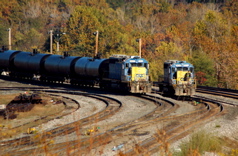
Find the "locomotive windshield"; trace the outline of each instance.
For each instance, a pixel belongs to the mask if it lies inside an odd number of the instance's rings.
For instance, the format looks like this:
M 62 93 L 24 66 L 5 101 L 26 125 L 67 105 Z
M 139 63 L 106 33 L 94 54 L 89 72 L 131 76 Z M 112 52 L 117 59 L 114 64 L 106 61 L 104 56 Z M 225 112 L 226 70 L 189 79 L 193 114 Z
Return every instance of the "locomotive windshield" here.
M 177 67 L 177 71 L 188 71 L 189 70 L 188 67 Z
M 145 69 L 149 69 L 149 65 L 150 64 L 146 63 L 137 62 L 139 63 L 134 62 L 136 63 L 127 63 L 125 64 L 125 68 L 128 69 L 127 72 L 128 75 L 131 75 L 132 69 L 132 67 L 145 67 Z
M 144 67 L 148 68 L 148 64 L 146 63 L 129 63 L 131 64 L 127 63 L 126 64 L 125 66 L 126 68 L 131 67 Z
M 143 63 L 131 63 L 131 67 L 142 67 L 143 65 Z

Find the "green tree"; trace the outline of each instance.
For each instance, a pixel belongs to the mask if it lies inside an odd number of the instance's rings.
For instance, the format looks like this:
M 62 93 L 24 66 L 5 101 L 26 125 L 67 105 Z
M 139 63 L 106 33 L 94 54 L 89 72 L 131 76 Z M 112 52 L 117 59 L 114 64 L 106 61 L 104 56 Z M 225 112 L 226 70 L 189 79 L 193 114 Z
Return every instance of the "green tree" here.
M 1 22 L 0 27 L 0 45 L 5 46 L 9 45 L 8 44 L 8 30 L 7 32 L 8 27 L 5 25 L 4 24 L 5 20 L 1 20 L 4 22 Z
M 110 6 L 112 8 L 116 10 L 118 8 L 122 7 L 124 4 L 125 6 L 125 4 L 124 0 L 116 0 L 118 1 L 112 0 L 106 0 L 106 1 Z
M 203 80 L 198 80 L 198 86 L 199 85 L 212 86 L 214 87 L 217 86 L 217 81 L 215 75 L 214 62 L 209 57 L 207 54 L 201 51 L 197 50 L 198 51 L 194 51 L 194 53 L 192 59 L 190 60 L 193 65 L 194 65 L 195 69 L 196 77 Z M 198 73 L 203 73 L 205 74 L 200 74 Z M 203 82 L 201 83 L 199 83 L 199 82 Z M 203 81 L 204 80 L 206 81 Z
M 77 49 L 83 50 L 80 52 L 80 55 L 87 56 L 93 56 L 94 46 L 94 36 L 91 34 L 96 31 L 100 24 L 95 14 L 97 14 L 98 13 L 96 9 L 95 9 L 91 7 L 80 6 L 76 7 L 74 12 L 71 16 L 67 25 L 67 45 L 70 49 L 68 50 Z
M 72 50 L 75 51 L 76 49 L 81 50 L 78 54 L 84 56 L 93 56 L 95 49 L 95 37 L 93 34 L 97 29 L 99 32 L 99 52 L 103 53 L 104 56 L 108 56 L 113 53 L 122 53 L 126 54 L 135 51 L 132 47 L 128 44 L 130 36 L 117 20 L 112 17 L 112 15 L 115 12 L 109 8 L 107 12 L 106 11 L 102 11 L 93 7 L 77 6 L 74 12 L 71 16 L 67 25 L 67 32 L 69 32 L 67 36 L 67 40 L 66 41 L 68 50 Z

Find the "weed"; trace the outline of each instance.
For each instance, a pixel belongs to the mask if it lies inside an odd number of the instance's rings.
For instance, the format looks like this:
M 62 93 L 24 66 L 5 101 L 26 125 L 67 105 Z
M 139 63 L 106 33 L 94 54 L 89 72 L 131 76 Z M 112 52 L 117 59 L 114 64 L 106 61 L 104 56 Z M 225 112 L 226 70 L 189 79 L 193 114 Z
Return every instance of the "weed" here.
M 156 139 L 160 145 L 160 155 L 163 156 L 169 156 L 173 155 L 169 152 L 169 145 L 170 145 L 167 140 L 168 140 L 168 137 L 165 130 L 158 130 L 156 134 L 154 135 Z
M 176 152 L 172 155 L 179 156 L 186 156 L 190 155 L 195 156 L 199 156 L 203 154 L 205 152 L 214 152 L 216 153 L 221 151 L 222 147 L 223 144 L 219 138 L 211 134 L 204 131 L 202 131 L 192 134 L 188 142 L 184 142 L 180 145 L 181 151 L 182 152 Z

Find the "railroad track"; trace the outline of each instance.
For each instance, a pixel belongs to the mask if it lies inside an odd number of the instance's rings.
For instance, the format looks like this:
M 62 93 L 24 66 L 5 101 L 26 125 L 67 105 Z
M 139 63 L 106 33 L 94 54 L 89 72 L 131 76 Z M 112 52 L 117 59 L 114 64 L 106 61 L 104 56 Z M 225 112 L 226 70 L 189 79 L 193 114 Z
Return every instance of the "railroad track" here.
M 176 120 L 178 120 L 183 121 L 178 124 L 174 123 L 172 127 L 168 126 L 160 130 L 151 137 L 135 145 L 134 148 L 128 150 L 123 154 L 128 155 L 141 155 L 145 154 L 149 155 L 153 153 L 155 153 L 162 149 L 162 153 L 168 149 L 166 149 L 169 142 L 170 143 L 171 143 L 187 135 L 194 129 L 200 126 L 205 122 L 205 123 L 216 118 L 225 113 L 224 110 L 224 105 L 229 106 L 237 106 L 237 102 L 235 105 L 233 102 L 229 102 L 226 100 L 216 100 L 216 98 L 210 98 L 203 96 L 194 96 L 194 100 L 204 103 L 205 108 L 207 109 L 206 111 L 194 112 L 194 115 L 190 112 L 186 114 L 182 114 L 178 116 L 175 116 Z M 209 94 L 222 96 L 223 97 L 237 99 L 237 93 L 233 93 L 224 91 L 216 91 L 212 90 L 202 89 L 203 90 L 199 90 L 199 92 Z M 172 115 L 171 117 L 167 117 L 169 118 L 173 118 Z
M 117 137 L 127 137 L 130 135 L 136 136 L 145 135 L 150 133 L 150 129 L 145 129 L 145 127 L 150 127 L 157 124 L 163 124 L 162 130 L 168 130 L 168 134 L 171 133 L 171 134 L 176 133 L 182 128 L 187 127 L 193 127 L 198 124 L 199 121 L 202 122 L 206 116 L 202 116 L 202 114 L 207 114 L 207 118 L 209 115 L 211 110 L 211 106 L 205 103 L 196 110 L 182 115 L 170 116 L 169 114 L 177 109 L 178 105 L 171 102 L 165 99 L 158 98 L 151 96 L 145 95 L 147 96 L 141 96 L 141 98 L 145 98 L 149 100 L 154 101 L 158 106 L 152 111 L 146 115 L 134 121 L 128 122 L 130 123 L 125 123 L 107 131 L 107 132 L 98 135 L 93 138 L 93 144 L 85 140 L 69 142 L 60 145 L 60 148 L 65 147 L 66 144 L 71 145 L 74 147 L 78 147 L 69 150 L 71 154 L 75 154 L 80 152 L 80 154 L 87 154 L 88 151 L 84 151 L 90 147 L 94 148 L 110 142 Z M 154 140 L 155 139 L 149 140 L 154 142 L 150 142 L 146 139 L 147 143 L 145 143 L 145 140 L 140 143 L 142 144 L 137 144 L 141 148 L 148 149 L 159 143 Z M 126 146 L 132 149 L 124 153 L 127 155 L 138 155 L 138 153 L 134 153 L 133 146 L 133 142 L 131 145 L 128 141 Z M 67 150 L 58 150 L 59 147 L 54 147 L 51 151 L 58 151 L 58 152 L 53 154 L 57 154 L 61 155 L 66 153 L 59 153 Z M 183 123 L 170 124 L 174 119 L 183 121 Z M 162 109 L 159 112 L 158 108 Z M 153 136 L 157 134 L 156 133 L 151 135 Z M 166 122 L 168 125 L 165 126 Z M 85 144 L 83 143 L 88 142 Z
M 208 94 L 206 95 L 211 95 L 214 97 L 208 97 L 218 101 L 223 103 L 224 104 L 235 106 L 238 106 L 238 103 L 232 102 L 234 103 L 230 102 L 229 102 L 228 98 L 233 99 L 238 99 L 238 93 L 237 91 L 225 90 L 216 90 L 208 88 L 198 88 L 197 91 L 199 93 Z M 194 97 L 198 97 L 207 98 L 201 95 L 197 95 Z M 221 100 L 218 100 L 219 99 Z
M 115 99 L 101 95 L 85 93 L 75 91 L 49 90 L 48 89 L 43 91 L 52 94 L 59 93 L 83 96 L 92 98 L 96 99 L 105 103 L 105 109 L 99 112 L 82 119 L 81 120 L 70 123 L 45 132 L 41 134 L 41 140 L 45 140 L 46 143 L 49 138 L 53 139 L 52 138 L 59 136 L 67 135 L 76 131 L 77 131 L 83 127 L 92 123 L 92 121 L 98 121 L 103 120 L 106 118 L 108 118 L 114 114 L 119 110 L 122 105 L 121 102 Z M 14 152 L 27 147 L 30 146 L 38 145 L 38 141 L 34 141 L 34 135 L 30 135 L 32 136 L 27 136 L 16 139 L 5 141 L 0 142 L 0 150 L 5 152 L 5 154 L 9 152 L 9 151 Z M 39 91 L 39 88 L 35 88 L 37 89 L 32 89 L 35 91 Z
M 224 90 L 216 90 L 208 88 L 198 88 L 196 91 L 200 93 L 209 94 L 219 96 L 230 98 L 234 99 L 238 99 L 238 94 L 237 92 L 233 92 Z
M 65 145 L 70 145 L 75 148 L 69 149 L 67 150 L 72 151 L 69 153 L 74 154 L 78 153 L 83 154 L 87 154 L 87 149 L 91 147 L 91 148 L 95 148 L 102 145 L 102 144 L 106 144 L 112 142 L 114 137 L 121 137 L 126 136 L 126 137 L 132 133 L 133 133 L 134 136 L 141 134 L 136 134 L 134 133 L 135 129 L 138 129 L 145 126 L 151 126 L 157 119 L 158 121 L 160 116 L 164 116 L 177 109 L 177 105 L 165 99 L 158 98 L 153 96 L 143 95 L 142 95 L 137 98 L 141 98 L 146 99 L 153 102 L 157 107 L 150 112 L 144 116 L 135 120 L 117 126 L 110 129 L 105 132 L 100 134 L 93 137 L 93 144 L 89 142 L 92 138 L 85 139 L 78 141 L 74 141 L 63 143 L 58 145 L 52 145 L 52 147 L 50 147 L 50 151 L 57 151 L 57 152 L 53 154 L 63 155 L 61 154 L 66 154 L 62 152 L 68 151 L 64 148 L 68 146 Z
M 146 135 L 142 132 L 149 134 L 150 129 L 144 129 L 144 127 L 150 127 L 154 125 L 162 124 L 161 130 L 166 131 L 166 137 L 170 137 L 167 141 L 171 142 L 189 133 L 190 129 L 194 129 L 197 125 L 202 123 L 206 118 L 210 119 L 211 115 L 210 111 L 217 107 L 217 103 L 212 105 L 210 104 L 204 103 L 197 107 L 198 108 L 194 111 L 183 114 L 170 116 L 170 113 L 176 110 L 179 106 L 171 101 L 151 95 L 142 95 L 137 98 L 143 98 L 154 102 L 157 106 L 156 108 L 144 116 L 128 123 L 123 124 L 108 130 L 106 132 L 93 136 L 89 138 L 83 138 L 79 140 L 50 145 L 48 147 L 48 151 L 54 151 L 53 154 L 59 155 L 64 154 L 67 150 L 71 154 L 87 154 L 89 148 L 95 148 L 99 147 L 103 144 L 107 144 L 113 141 L 114 138 L 131 135 L 135 136 Z M 152 153 L 157 152 L 155 147 L 158 146 L 158 133 L 154 131 L 154 134 L 150 134 L 151 137 L 146 138 L 148 139 L 142 140 L 136 144 L 137 148 L 146 150 L 142 152 Z M 44 149 L 40 148 L 35 148 L 25 151 L 25 150 L 17 152 L 13 155 L 25 155 L 26 153 L 30 154 L 35 152 L 40 153 L 45 153 Z M 127 147 L 131 147 L 123 154 L 130 155 L 138 155 L 135 149 L 134 151 L 133 143 L 128 143 Z M 184 122 L 173 122 L 175 119 Z M 62 135 L 64 134 L 57 131 L 58 135 Z M 52 133 L 48 137 L 52 138 L 52 134 L 55 135 Z M 66 145 L 69 145 L 73 148 L 70 148 Z M 180 130 L 186 128 L 185 131 Z M 202 99 L 195 99 L 200 101 Z M 220 107 L 218 112 L 221 111 Z M 176 133 L 178 135 L 172 135 Z M 89 141 L 93 140 L 93 143 Z
M 58 155 L 62 155 L 66 154 L 70 155 L 83 154 L 87 154 L 90 150 L 104 146 L 112 142 L 116 139 L 130 136 L 134 137 L 147 136 L 140 139 L 138 139 L 136 144 L 133 140 L 124 143 L 123 154 L 128 155 L 150 154 L 158 152 L 161 147 L 165 149 L 167 143 L 171 143 L 187 135 L 197 127 L 216 118 L 224 114 L 224 104 L 233 105 L 232 103 L 221 101 L 200 96 L 197 96 L 191 99 L 200 103 L 195 110 L 183 114 L 175 115 L 170 115 L 179 108 L 179 104 L 174 103 L 165 98 L 153 94 L 151 95 L 142 95 L 136 98 L 142 98 L 152 102 L 157 106 L 147 114 L 135 120 L 117 126 L 109 129 L 107 131 L 88 137 L 83 137 L 78 140 L 69 141 L 55 144 L 45 144 L 41 145 L 40 148 L 35 146 L 35 143 L 30 142 L 26 142 L 18 145 L 18 148 L 9 150 L 15 154 L 13 155 L 23 155 L 27 154 L 30 155 L 34 153 L 47 153 Z M 48 132 L 43 140 L 47 143 L 47 138 L 51 139 L 58 136 L 62 136 L 69 133 L 76 133 L 84 130 L 80 126 L 76 127 L 75 126 L 83 123 L 86 125 L 93 120 L 98 120 L 98 116 L 102 116 L 101 121 L 111 116 L 109 114 L 105 115 L 104 113 L 114 112 L 115 114 L 121 106 L 115 110 L 109 109 L 100 115 L 95 116 L 78 122 L 73 126 L 65 126 L 65 129 L 60 127 Z M 66 90 L 59 90 L 60 93 L 64 93 L 69 92 Z M 112 106 L 123 105 L 118 103 L 113 103 Z M 96 97 L 102 100 L 105 97 Z M 155 131 L 151 131 L 151 128 L 156 129 Z M 33 148 L 28 148 L 34 144 Z M 94 96 L 93 94 L 89 94 L 89 96 Z M 81 94 L 88 94 L 86 93 L 78 93 Z M 50 89 L 48 93 L 52 92 Z M 225 97 L 225 94 L 221 95 Z
M 174 116 L 168 116 L 163 119 L 163 124 L 165 124 L 162 129 L 158 129 L 157 133 L 155 133 L 150 137 L 144 140 L 137 144 L 134 148 L 128 150 L 123 154 L 128 155 L 142 155 L 139 153 L 147 154 L 151 155 L 150 154 L 158 152 L 161 148 L 166 151 L 166 145 L 175 141 L 189 134 L 190 130 L 191 131 L 202 124 L 202 123 L 207 122 L 213 118 L 217 116 L 222 115 L 221 114 L 223 110 L 223 106 L 220 103 L 208 101 L 204 99 L 198 99 L 200 100 L 207 101 L 203 103 L 204 107 L 202 107 L 192 112 L 187 113 Z M 179 122 L 173 122 L 173 124 L 168 124 L 172 121 L 169 119 L 175 119 L 176 117 L 176 121 L 181 121 Z M 161 119 L 157 121 L 161 121 Z
M 56 144 L 52 145 L 48 147 L 50 151 L 56 151 L 55 154 L 62 154 L 62 152 L 69 151 L 64 148 L 69 147 L 66 145 L 70 145 L 70 147 L 79 147 L 80 145 L 80 148 L 74 149 L 75 148 L 71 149 L 70 148 L 71 154 L 80 152 L 81 153 L 88 153 L 87 148 L 88 150 L 89 146 L 93 147 L 97 147 L 103 144 L 105 144 L 113 141 L 113 137 L 118 137 L 118 135 L 122 135 L 126 131 L 133 131 L 133 128 L 135 128 L 142 125 L 141 124 L 137 125 L 136 123 L 140 123 L 144 122 L 145 125 L 148 121 L 154 120 L 160 116 L 165 115 L 165 114 L 175 110 L 176 106 L 172 103 L 166 100 L 161 100 L 163 99 L 142 95 L 144 96 L 140 96 L 137 98 L 142 98 L 152 102 L 157 106 L 154 109 L 144 116 L 140 118 L 130 122 L 122 124 L 107 130 L 108 131 L 99 134 L 93 137 L 93 144 L 89 142 L 92 138 L 92 137 L 86 138 L 81 138 L 80 141 L 75 140 L 73 141 Z M 39 153 L 45 152 L 43 150 L 37 149 L 33 149 L 28 153 L 33 153 L 31 152 L 36 151 Z M 162 101 L 166 101 L 166 105 L 164 102 L 162 105 Z M 21 155 L 19 152 L 15 154 L 17 155 Z M 25 151 L 20 153 L 25 154 Z

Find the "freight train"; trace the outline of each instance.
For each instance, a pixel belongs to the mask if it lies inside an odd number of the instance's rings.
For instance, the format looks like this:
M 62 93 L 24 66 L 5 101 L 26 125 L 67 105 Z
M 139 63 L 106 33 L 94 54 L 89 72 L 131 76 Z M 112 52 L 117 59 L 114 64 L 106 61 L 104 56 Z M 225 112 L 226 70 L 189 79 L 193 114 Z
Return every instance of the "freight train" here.
M 173 96 L 188 96 L 190 97 L 194 95 L 195 94 L 196 86 L 196 81 L 194 71 L 194 66 L 191 64 L 185 61 L 171 60 L 169 60 L 164 62 L 164 75 L 159 77 L 158 83 L 160 92 L 161 92 L 166 95 Z
M 97 55 L 96 57 L 85 57 L 71 56 L 66 53 L 63 55 L 46 54 L 37 52 L 37 50 L 33 50 L 33 52 L 27 52 L 15 50 L 8 50 L 3 47 L 0 51 L 0 74 L 4 72 L 8 73 L 10 77 L 22 79 L 38 79 L 43 82 L 56 83 L 63 83 L 67 82 L 73 85 L 84 86 L 88 86 L 92 87 L 96 85 L 103 89 L 115 89 L 129 92 L 134 93 L 150 93 L 151 91 L 152 84 L 149 80 L 149 65 L 148 61 L 144 59 L 137 56 L 118 55 L 114 55 L 109 58 L 101 58 Z

